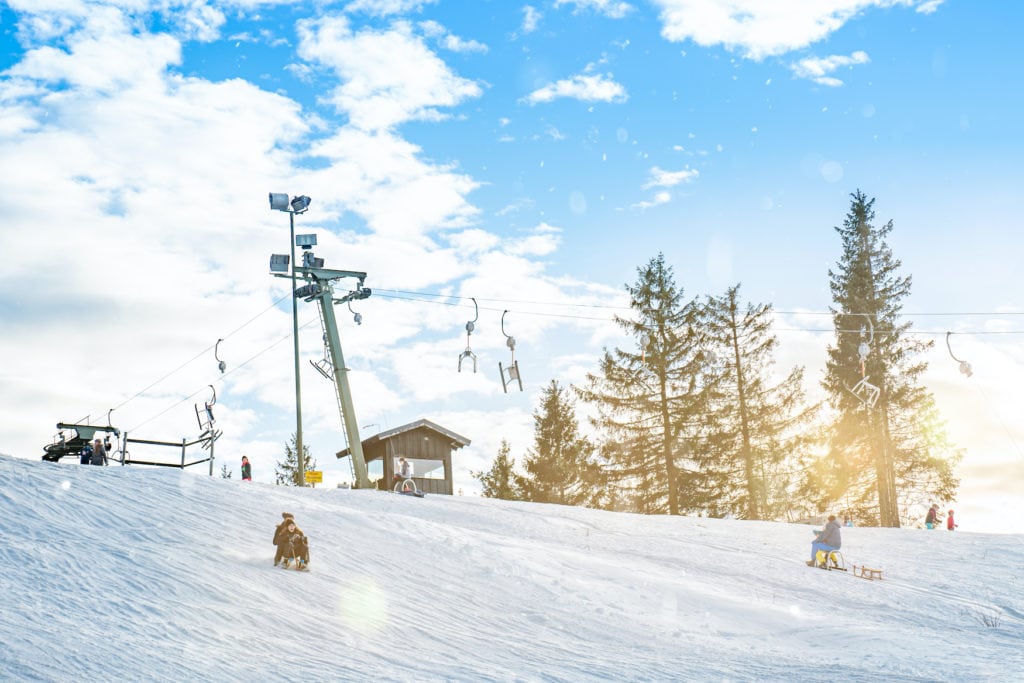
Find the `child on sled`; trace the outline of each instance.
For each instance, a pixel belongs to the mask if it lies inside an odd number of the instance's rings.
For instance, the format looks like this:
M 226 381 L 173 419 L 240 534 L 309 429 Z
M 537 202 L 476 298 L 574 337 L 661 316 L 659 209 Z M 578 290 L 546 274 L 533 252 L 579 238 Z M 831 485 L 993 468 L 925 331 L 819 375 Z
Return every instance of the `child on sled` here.
M 292 513 L 282 513 L 283 521 L 275 528 L 274 543 L 277 547 L 274 562 L 274 567 L 282 563 L 284 568 L 289 568 L 294 560 L 296 569 L 303 570 L 308 567 L 309 557 L 308 540 L 295 522 Z

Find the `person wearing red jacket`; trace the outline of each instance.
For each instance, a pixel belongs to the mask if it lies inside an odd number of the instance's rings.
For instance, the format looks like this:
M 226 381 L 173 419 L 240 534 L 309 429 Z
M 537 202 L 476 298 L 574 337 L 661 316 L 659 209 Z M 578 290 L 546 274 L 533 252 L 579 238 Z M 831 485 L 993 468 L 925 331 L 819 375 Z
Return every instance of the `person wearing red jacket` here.
M 948 509 L 947 524 L 947 530 L 952 531 L 959 525 L 954 522 L 954 512 L 951 508 L 949 511 Z

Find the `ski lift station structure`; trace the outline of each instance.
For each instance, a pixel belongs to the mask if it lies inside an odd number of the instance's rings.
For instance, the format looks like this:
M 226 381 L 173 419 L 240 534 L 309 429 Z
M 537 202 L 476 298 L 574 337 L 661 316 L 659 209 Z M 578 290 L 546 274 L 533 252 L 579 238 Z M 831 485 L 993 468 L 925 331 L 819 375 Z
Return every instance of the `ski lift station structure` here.
M 382 460 L 383 477 L 378 483 L 378 488 L 388 489 L 396 471 L 398 458 L 404 456 L 412 467 L 413 479 L 419 489 L 425 493 L 453 495 L 452 452 L 471 444 L 470 440 L 427 419 L 421 419 L 414 422 L 381 432 L 360 442 L 367 465 L 376 460 Z M 336 453 L 337 458 L 349 457 L 351 450 L 347 448 Z

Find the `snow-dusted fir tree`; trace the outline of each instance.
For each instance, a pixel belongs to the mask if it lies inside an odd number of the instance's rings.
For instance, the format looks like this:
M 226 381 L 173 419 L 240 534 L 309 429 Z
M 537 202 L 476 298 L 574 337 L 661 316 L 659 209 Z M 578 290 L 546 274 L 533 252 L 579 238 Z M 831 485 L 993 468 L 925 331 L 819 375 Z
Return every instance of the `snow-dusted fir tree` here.
M 543 389 L 540 407 L 534 413 L 534 444 L 523 461 L 525 475 L 517 475 L 518 487 L 524 499 L 529 501 L 573 505 L 596 506 L 601 498 L 600 468 L 594 460 L 594 446 L 580 433 L 573 400 L 555 379 Z
M 514 460 L 510 456 L 510 446 L 507 440 L 502 439 L 499 451 L 489 470 L 485 472 L 471 472 L 471 476 L 481 482 L 482 488 L 481 494 L 485 497 L 509 500 L 519 500 L 520 496 L 516 485 L 514 471 Z
M 953 500 L 959 483 L 952 471 L 961 454 L 949 441 L 930 392 L 919 383 L 927 364 L 919 357 L 934 342 L 910 335 L 911 322 L 902 317 L 903 301 L 910 293 L 911 277 L 900 274 L 901 261 L 895 259 L 885 239 L 894 228 L 891 220 L 880 227 L 874 226 L 874 201 L 857 189 L 842 227 L 835 228 L 842 240 L 843 253 L 834 270 L 829 271 L 836 334 L 835 345 L 829 347 L 824 385 L 836 414 L 830 429 L 830 454 L 812 469 L 809 487 L 821 504 L 846 500 L 860 521 L 893 528 L 901 525 L 900 498 L 914 491 L 943 500 Z
M 702 380 L 704 361 L 701 345 L 701 307 L 696 300 L 684 301 L 683 289 L 675 284 L 672 269 L 660 254 L 638 270 L 638 278 L 634 284 L 626 286 L 634 314 L 629 318 L 616 317 L 616 323 L 637 343 L 636 350 L 606 349 L 598 373 L 588 374 L 587 387 L 577 388 L 578 396 L 596 407 L 598 415 L 592 421 L 602 437 L 601 453 L 609 460 L 605 472 L 621 501 L 632 501 L 631 508 L 638 512 L 679 514 L 692 506 L 679 495 L 682 474 L 680 463 L 685 457 L 685 442 L 691 435 L 689 430 L 706 403 L 705 384 Z
M 275 465 L 275 481 L 276 485 L 300 486 L 299 470 L 297 456 L 296 437 L 293 433 L 289 443 L 285 443 L 285 457 L 283 461 L 278 461 Z M 317 470 L 317 462 L 311 458 L 309 447 L 303 444 L 304 463 L 303 471 Z
M 232 471 L 228 469 L 227 464 L 222 464 L 222 466 L 220 474 L 221 478 L 226 478 L 224 479 L 232 478 Z
M 807 451 L 813 440 L 815 407 L 807 405 L 803 388 L 803 367 L 793 367 L 784 378 L 774 376 L 774 354 L 778 341 L 772 331 L 772 307 L 766 304 L 742 304 L 737 284 L 720 297 L 709 297 L 707 303 L 707 349 L 712 352 L 715 382 L 706 415 L 705 439 L 692 453 L 697 466 L 695 495 L 707 496 L 706 511 L 716 516 L 728 514 L 747 519 L 782 519 L 792 508 L 791 497 L 796 487 L 799 456 Z

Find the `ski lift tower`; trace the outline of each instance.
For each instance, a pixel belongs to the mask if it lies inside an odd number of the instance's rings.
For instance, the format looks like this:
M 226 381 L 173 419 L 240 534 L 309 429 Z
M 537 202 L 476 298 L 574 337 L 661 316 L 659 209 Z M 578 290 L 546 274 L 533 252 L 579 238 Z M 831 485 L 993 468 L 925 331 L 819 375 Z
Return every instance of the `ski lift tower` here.
M 308 302 L 315 302 L 319 304 L 324 337 L 330 356 L 330 366 L 325 370 L 314 364 L 321 373 L 333 380 L 346 436 L 352 457 L 355 488 L 371 488 L 350 389 L 333 304 L 343 304 L 370 296 L 371 290 L 363 286 L 367 273 L 358 271 L 324 269 L 324 259 L 316 257 L 310 248 L 316 244 L 316 235 L 297 235 L 294 242 L 303 249 L 301 267 L 296 263 L 291 276 L 278 272 L 274 275 L 278 277 L 301 277 L 306 284 L 295 289 L 293 294 L 296 299 L 301 298 Z M 335 281 L 348 277 L 357 278 L 356 289 L 335 300 L 333 288 Z M 275 271 L 273 255 L 271 270 Z

